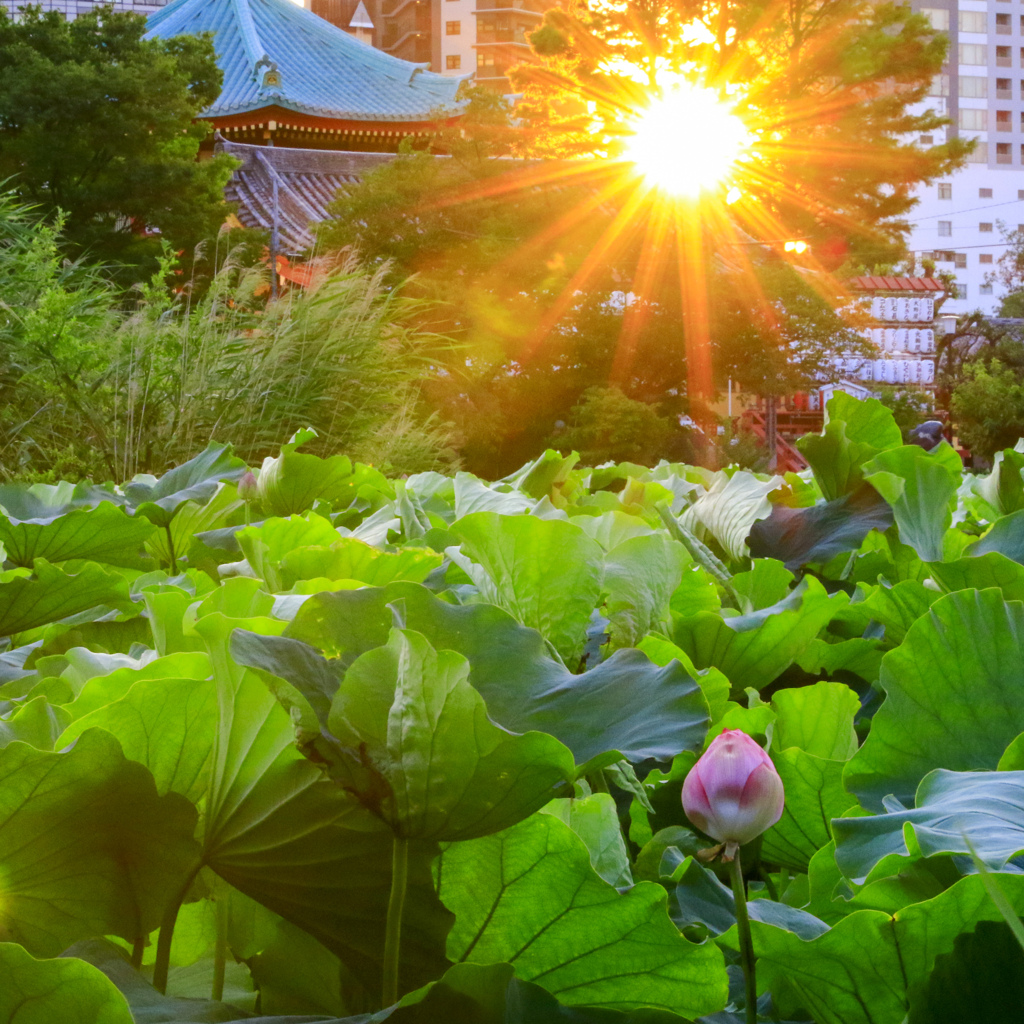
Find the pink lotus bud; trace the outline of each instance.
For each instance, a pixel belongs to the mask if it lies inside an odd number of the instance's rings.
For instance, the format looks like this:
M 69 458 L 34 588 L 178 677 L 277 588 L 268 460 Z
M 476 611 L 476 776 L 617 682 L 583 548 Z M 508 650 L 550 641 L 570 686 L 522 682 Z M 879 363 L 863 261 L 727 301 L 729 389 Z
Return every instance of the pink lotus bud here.
M 250 501 L 257 496 L 257 479 L 251 470 L 247 470 L 245 474 L 241 477 L 237 486 L 237 492 L 239 497 L 246 501 Z
M 725 730 L 712 742 L 685 779 L 682 791 L 682 806 L 689 820 L 705 833 L 726 845 L 725 859 L 731 859 L 737 847 L 749 842 L 780 820 L 784 806 L 783 784 L 770 758 L 754 740 L 740 730 Z

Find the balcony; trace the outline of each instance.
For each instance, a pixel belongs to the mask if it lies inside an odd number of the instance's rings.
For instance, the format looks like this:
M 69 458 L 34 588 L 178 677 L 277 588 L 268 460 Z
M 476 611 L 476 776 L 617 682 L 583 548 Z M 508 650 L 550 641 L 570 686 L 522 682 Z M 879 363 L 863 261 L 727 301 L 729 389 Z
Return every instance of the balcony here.
M 546 9 L 550 7 L 551 3 L 544 0 L 478 0 L 474 14 L 489 12 L 514 12 L 540 17 Z

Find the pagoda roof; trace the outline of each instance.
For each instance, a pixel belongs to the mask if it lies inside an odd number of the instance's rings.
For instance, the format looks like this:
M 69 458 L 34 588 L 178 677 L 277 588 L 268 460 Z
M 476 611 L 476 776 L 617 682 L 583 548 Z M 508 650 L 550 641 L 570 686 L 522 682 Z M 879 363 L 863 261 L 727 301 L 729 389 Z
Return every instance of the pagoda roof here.
M 367 174 L 395 158 L 393 154 L 312 150 L 287 147 L 259 146 L 230 142 L 217 136 L 217 151 L 229 154 L 240 162 L 225 190 L 226 199 L 237 204 L 237 219 L 246 227 L 271 230 L 276 218 L 281 251 L 293 254 L 301 253 L 313 246 L 315 225 L 329 217 L 327 207 L 339 191 L 355 185 Z
M 849 279 L 848 284 L 853 289 L 863 291 L 935 292 L 945 291 L 946 287 L 941 281 L 928 277 L 857 276 Z
M 211 119 L 243 114 L 274 106 L 316 118 L 354 122 L 426 122 L 442 110 L 458 114 L 456 95 L 461 79 L 440 75 L 371 47 L 289 0 L 175 0 L 148 18 L 147 38 L 162 38 L 210 32 L 224 78 L 221 95 L 198 116 Z

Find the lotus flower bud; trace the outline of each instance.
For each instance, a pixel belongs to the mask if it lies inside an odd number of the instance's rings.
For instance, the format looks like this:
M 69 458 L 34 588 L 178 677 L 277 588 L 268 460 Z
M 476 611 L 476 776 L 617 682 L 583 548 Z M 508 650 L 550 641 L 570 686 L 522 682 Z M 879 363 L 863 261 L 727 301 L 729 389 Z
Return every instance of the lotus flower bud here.
M 784 790 L 782 782 L 770 758 L 754 740 L 740 730 L 725 730 L 712 742 L 685 779 L 682 791 L 682 806 L 690 821 L 702 831 L 726 845 L 724 859 L 731 860 L 737 847 L 748 843 L 777 822 L 781 817 L 784 805 Z
M 237 486 L 238 497 L 246 501 L 251 501 L 256 498 L 258 491 L 257 479 L 251 470 L 247 470 L 245 474 L 241 477 Z

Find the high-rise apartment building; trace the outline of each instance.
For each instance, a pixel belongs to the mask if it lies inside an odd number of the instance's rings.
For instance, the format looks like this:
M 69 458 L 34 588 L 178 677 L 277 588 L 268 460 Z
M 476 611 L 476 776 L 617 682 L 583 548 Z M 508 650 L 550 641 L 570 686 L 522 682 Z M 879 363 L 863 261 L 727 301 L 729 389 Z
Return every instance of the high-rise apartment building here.
M 944 179 L 918 189 L 919 205 L 909 214 L 913 229 L 908 244 L 918 258 L 934 258 L 938 269 L 954 272 L 961 297 L 945 302 L 943 312 L 960 313 L 978 309 L 990 314 L 998 311 L 1001 290 L 988 279 L 1006 248 L 1005 232 L 1024 228 L 1024 2 L 1013 0 L 914 0 L 913 8 L 928 17 L 934 28 L 950 34 L 949 64 L 935 81 L 927 105 L 951 118 L 951 126 L 919 139 L 924 146 L 945 142 L 948 133 L 979 140 L 967 166 Z
M 374 0 L 368 8 L 375 27 L 374 44 L 389 53 L 407 60 L 430 64 L 431 69 L 442 74 L 460 77 L 472 76 L 481 84 L 502 92 L 509 91 L 508 68 L 527 57 L 530 51 L 526 35 L 539 25 L 545 10 L 552 6 L 556 0 Z

